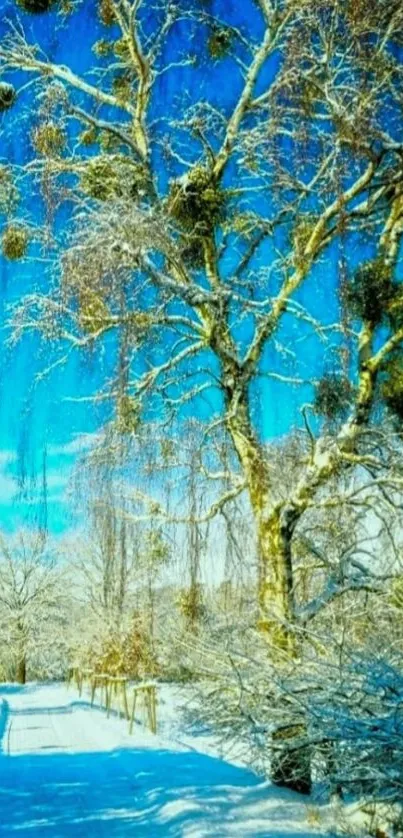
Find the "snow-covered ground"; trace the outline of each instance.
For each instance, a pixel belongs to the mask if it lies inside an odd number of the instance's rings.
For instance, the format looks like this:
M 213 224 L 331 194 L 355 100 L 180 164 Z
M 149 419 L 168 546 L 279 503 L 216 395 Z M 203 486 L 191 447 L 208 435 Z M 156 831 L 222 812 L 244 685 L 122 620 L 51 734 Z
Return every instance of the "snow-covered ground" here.
M 269 838 L 311 838 L 315 835 L 330 833 L 329 809 L 314 807 L 305 798 L 262 782 L 252 772 L 213 756 L 214 740 L 204 742 L 188 733 L 182 737 L 171 690 L 162 688 L 159 705 L 159 734 L 154 736 L 137 723 L 131 737 L 126 722 L 114 715 L 107 719 L 104 711 L 98 707 L 91 708 L 86 693 L 80 699 L 74 690 L 61 685 L 33 685 L 0 685 L 0 726 L 1 742 L 0 765 L 0 836 L 61 836 L 109 836 L 193 836 L 265 836 Z

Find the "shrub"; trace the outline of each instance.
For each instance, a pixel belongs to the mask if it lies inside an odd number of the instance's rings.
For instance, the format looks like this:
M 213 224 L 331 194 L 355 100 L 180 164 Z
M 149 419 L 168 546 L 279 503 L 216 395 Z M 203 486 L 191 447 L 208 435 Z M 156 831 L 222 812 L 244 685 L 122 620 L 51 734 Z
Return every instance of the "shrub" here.
M 122 632 L 117 630 L 106 633 L 98 650 L 92 650 L 87 657 L 91 667 L 95 672 L 113 675 L 125 675 L 130 678 L 151 677 L 155 675 L 157 670 L 157 663 L 151 649 L 149 636 L 139 617 L 134 616 L 128 628 Z

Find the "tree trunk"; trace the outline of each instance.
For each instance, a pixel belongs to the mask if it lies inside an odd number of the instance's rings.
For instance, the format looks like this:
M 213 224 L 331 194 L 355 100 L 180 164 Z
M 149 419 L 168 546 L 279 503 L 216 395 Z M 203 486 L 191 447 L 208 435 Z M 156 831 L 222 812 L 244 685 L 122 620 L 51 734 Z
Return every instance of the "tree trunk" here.
M 274 510 L 267 516 L 258 512 L 256 524 L 259 568 L 258 597 L 260 612 L 259 627 L 265 634 L 275 657 L 287 654 L 294 657 L 297 651 L 293 626 L 294 618 L 293 578 L 291 548 L 292 530 L 289 522 L 282 520 L 281 510 Z
M 26 657 L 25 653 L 21 653 L 21 654 L 17 662 L 16 669 L 16 679 L 17 683 L 22 684 L 26 684 L 26 676 L 27 664 Z
M 259 602 L 261 615 L 258 626 L 267 636 L 271 655 L 281 667 L 298 655 L 299 639 L 295 631 L 295 616 L 291 544 L 296 518 L 292 513 L 277 509 L 258 522 L 259 568 Z M 270 774 L 272 783 L 287 787 L 304 794 L 310 794 L 312 786 L 311 765 L 311 750 L 307 740 L 307 728 L 304 718 L 302 716 L 288 724 L 282 724 L 272 735 Z
M 227 426 L 244 473 L 256 527 L 259 570 L 259 587 L 258 596 L 260 611 L 259 628 L 264 632 L 274 650 L 287 651 L 294 655 L 294 646 L 292 626 L 294 617 L 291 542 L 295 521 L 292 514 L 285 515 L 280 504 L 274 505 L 272 498 L 271 473 L 265 450 L 253 432 L 249 412 L 248 396 L 242 382 L 237 381 L 237 369 L 230 368 L 224 378 L 231 382 L 231 387 L 227 392 Z
M 280 728 L 272 734 L 272 744 L 270 774 L 272 782 L 277 785 L 286 787 L 303 794 L 310 794 L 312 787 L 311 762 L 311 748 L 307 740 L 307 728 L 303 718 L 299 723 L 287 725 Z
M 26 648 L 27 636 L 23 620 L 18 620 L 17 629 L 18 633 L 17 650 L 18 656 L 16 666 L 16 681 L 21 684 L 25 684 L 26 682 L 27 659 Z
M 229 369 L 224 378 L 232 383 L 227 392 L 227 425 L 245 476 L 256 527 L 259 569 L 258 598 L 260 612 L 258 626 L 267 641 L 270 658 L 280 669 L 290 664 L 299 652 L 295 627 L 292 557 L 292 537 L 299 515 L 294 505 L 273 504 L 270 468 L 266 458 L 266 453 L 253 432 L 250 419 L 247 393 L 238 379 L 236 369 Z M 274 783 L 307 793 L 311 790 L 310 753 L 306 746 L 306 723 L 300 716 L 296 723 L 293 719 L 272 734 L 271 777 Z

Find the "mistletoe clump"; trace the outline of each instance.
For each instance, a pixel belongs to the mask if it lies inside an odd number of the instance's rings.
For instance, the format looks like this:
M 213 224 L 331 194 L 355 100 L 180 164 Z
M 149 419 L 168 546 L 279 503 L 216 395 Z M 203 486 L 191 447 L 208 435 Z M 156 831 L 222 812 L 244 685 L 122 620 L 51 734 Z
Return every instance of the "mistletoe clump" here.
M 112 26 L 115 22 L 116 19 L 113 7 L 113 3 L 112 0 L 99 0 L 98 5 L 98 11 L 99 17 L 102 22 L 105 26 Z
M 375 259 L 365 263 L 358 268 L 350 282 L 346 284 L 344 291 L 344 300 L 347 310 L 351 316 L 377 325 L 381 323 L 395 295 L 395 289 L 392 279 L 391 268 L 381 259 Z
M 29 240 L 28 234 L 25 228 L 19 225 L 9 225 L 3 234 L 1 241 L 2 252 L 5 258 L 11 261 L 15 261 L 23 258 L 26 254 L 28 246 Z
M 112 44 L 108 41 L 104 39 L 101 39 L 93 44 L 92 50 L 97 57 L 101 58 L 109 56 L 111 52 L 112 48 Z
M 91 146 L 97 142 L 97 131 L 95 127 L 91 127 L 87 129 L 80 133 L 79 138 L 79 142 L 84 146 Z
M 105 201 L 113 199 L 120 193 L 121 189 L 120 181 L 117 170 L 112 161 L 108 156 L 95 158 L 87 163 L 85 170 L 81 177 L 81 187 L 88 196 L 97 200 Z
M 4 112 L 8 110 L 12 107 L 16 100 L 16 93 L 15 89 L 13 85 L 5 82 L 0 82 L 0 112 Z
M 197 165 L 187 175 L 174 181 L 171 185 L 169 200 L 169 211 L 171 215 L 183 229 L 190 231 L 198 230 L 201 235 L 211 232 L 214 227 L 223 217 L 226 199 L 225 193 L 213 177 L 210 171 L 202 165 Z
M 17 0 L 17 5 L 25 11 L 31 14 L 41 14 L 46 12 L 50 10 L 55 4 L 56 0 Z
M 215 25 L 212 29 L 208 39 L 207 46 L 210 57 L 218 60 L 223 58 L 228 54 L 232 44 L 233 36 L 231 30 L 225 27 Z
M 325 374 L 317 385 L 315 394 L 314 405 L 316 412 L 329 420 L 334 420 L 343 417 L 347 411 L 351 402 L 353 391 L 351 383 L 343 376 L 339 374 Z
M 128 39 L 123 37 L 115 41 L 113 45 L 112 44 L 113 51 L 117 57 L 121 58 L 125 60 L 130 59 L 130 47 Z
M 121 197 L 139 198 L 147 189 L 147 183 L 144 169 L 138 164 L 129 160 L 123 155 L 111 155 L 105 154 L 94 158 L 88 161 L 81 176 L 81 188 L 88 196 L 100 201 L 110 201 Z
M 36 128 L 33 133 L 32 138 L 32 143 L 37 152 L 46 157 L 56 157 L 60 155 L 65 145 L 66 139 L 64 131 L 60 126 L 53 122 L 46 122 Z
M 90 335 L 95 334 L 105 328 L 109 321 L 110 315 L 108 308 L 101 296 L 91 289 L 86 289 L 78 293 L 79 322 L 81 329 Z

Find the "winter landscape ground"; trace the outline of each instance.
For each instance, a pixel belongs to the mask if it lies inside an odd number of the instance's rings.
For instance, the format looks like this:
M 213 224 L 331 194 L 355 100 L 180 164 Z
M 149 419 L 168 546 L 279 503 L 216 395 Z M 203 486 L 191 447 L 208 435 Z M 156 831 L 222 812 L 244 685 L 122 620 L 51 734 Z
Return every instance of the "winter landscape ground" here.
M 314 825 L 309 800 L 290 791 L 277 789 L 262 781 L 245 768 L 226 762 L 213 755 L 217 746 L 211 737 L 202 743 L 200 738 L 182 735 L 174 720 L 178 716 L 174 711 L 175 691 L 171 688 L 163 689 L 159 706 L 161 734 L 154 736 L 137 723 L 133 736 L 129 736 L 126 722 L 112 715 L 108 720 L 100 707 L 91 708 L 87 695 L 80 699 L 75 691 L 59 684 L 49 685 L 30 684 L 23 687 L 16 685 L 2 685 L 0 779 L 0 834 L 6 836 L 103 836 L 264 836 L 271 838 L 276 836 L 308 838 L 317 834 L 330 834 L 331 813 L 327 807 L 314 807 L 321 823 Z

